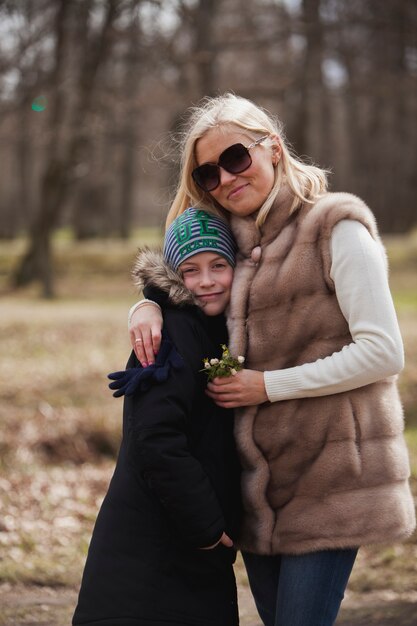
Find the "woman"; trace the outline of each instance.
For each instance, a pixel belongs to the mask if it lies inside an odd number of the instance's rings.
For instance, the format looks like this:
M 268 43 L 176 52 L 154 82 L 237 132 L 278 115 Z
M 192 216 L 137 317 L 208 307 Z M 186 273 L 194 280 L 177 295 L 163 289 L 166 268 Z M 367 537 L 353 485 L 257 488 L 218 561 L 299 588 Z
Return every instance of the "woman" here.
M 192 112 L 184 137 L 180 178 L 177 193 L 168 215 L 168 224 L 191 203 L 215 214 L 228 215 L 239 249 L 228 318 L 231 353 L 245 355 L 247 368 L 233 378 L 217 379 L 208 385 L 208 394 L 222 407 L 241 407 L 235 411 L 235 435 L 243 469 L 242 482 L 244 519 L 240 542 L 253 595 L 262 619 L 267 626 L 323 626 L 334 624 L 359 545 L 404 540 L 415 528 L 414 506 L 408 483 L 409 463 L 403 436 L 403 415 L 394 377 L 403 367 L 402 343 L 387 280 L 386 260 L 372 212 L 358 197 L 343 193 L 328 193 L 326 172 L 296 159 L 286 145 L 280 125 L 268 113 L 246 99 L 228 94 L 207 100 Z M 140 361 L 151 361 L 157 348 L 162 318 L 150 301 L 132 306 L 130 332 Z
M 217 356 L 227 334 L 223 312 L 229 300 L 235 262 L 235 241 L 223 220 L 191 208 L 176 219 L 166 235 L 164 258 L 149 251 L 142 252 L 136 262 L 135 273 L 139 288 L 145 280 L 158 298 L 165 292 L 175 299 L 175 305 L 166 308 L 165 327 L 167 334 L 155 365 L 146 369 L 140 368 L 133 352 L 126 371 L 110 375 L 116 396 L 126 393 L 123 424 L 123 438 L 114 475 L 98 516 L 90 545 L 73 624 L 91 626 L 238 626 L 236 587 L 233 571 L 234 554 L 233 543 L 240 517 L 239 468 L 233 436 L 233 412 L 217 407 L 205 393 L 206 376 L 201 371 L 206 354 Z

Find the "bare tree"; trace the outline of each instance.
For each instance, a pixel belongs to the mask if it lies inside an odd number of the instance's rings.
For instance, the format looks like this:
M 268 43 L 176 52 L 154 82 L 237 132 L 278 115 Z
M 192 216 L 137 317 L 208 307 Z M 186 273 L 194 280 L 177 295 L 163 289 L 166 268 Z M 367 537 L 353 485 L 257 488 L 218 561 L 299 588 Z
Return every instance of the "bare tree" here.
M 382 4 L 374 0 L 354 1 L 344 4 L 334 0 L 327 0 L 326 5 L 331 7 L 337 19 L 332 25 L 333 31 L 330 41 L 330 51 L 338 57 L 346 71 L 347 79 L 339 94 L 339 107 L 346 111 L 346 130 L 344 134 L 344 142 L 339 149 L 348 154 L 349 164 L 346 179 L 346 186 L 366 199 L 374 209 L 383 231 L 406 231 L 416 223 L 415 204 L 415 177 L 412 172 L 415 168 L 416 125 L 417 77 L 413 64 L 413 55 L 417 54 L 417 39 L 416 35 L 417 7 L 412 0 L 391 0 Z
M 77 237 L 112 235 L 128 236 L 132 223 L 162 223 L 171 182 L 175 180 L 174 168 L 160 168 L 160 158 L 148 160 L 141 146 L 165 145 L 169 133 L 178 131 L 185 109 L 202 97 L 231 90 L 255 101 L 280 116 L 298 153 L 334 170 L 332 188 L 350 190 L 362 196 L 375 210 L 382 230 L 405 230 L 415 223 L 417 132 L 417 6 L 414 0 L 350 0 L 304 0 L 298 4 L 271 0 L 119 0 L 12 0 L 0 4 L 0 18 L 11 18 L 14 37 L 0 41 L 0 114 L 1 201 L 0 232 L 4 237 L 31 222 L 30 245 L 13 278 L 18 285 L 41 279 L 45 295 L 53 292 L 50 240 L 53 229 L 68 224 Z M 42 114 L 31 113 L 30 102 L 40 93 L 48 95 L 48 109 Z
M 71 9 L 77 8 L 81 15 L 88 19 L 88 9 L 92 6 L 89 0 L 79 3 L 74 0 L 60 0 L 56 14 L 55 33 L 56 37 L 55 54 L 55 63 L 51 83 L 54 87 L 53 91 L 51 121 L 50 142 L 46 167 L 42 179 L 38 214 L 31 229 L 29 247 L 14 275 L 14 282 L 16 286 L 26 285 L 37 279 L 41 280 L 44 297 L 50 297 L 54 294 L 51 252 L 51 235 L 62 210 L 68 186 L 69 178 L 76 164 L 81 161 L 88 141 L 85 126 L 85 120 L 90 110 L 96 77 L 100 66 L 104 64 L 110 52 L 112 43 L 112 28 L 121 4 L 115 0 L 107 0 L 106 11 L 101 28 L 93 41 L 79 75 L 77 101 L 73 108 L 70 126 L 73 132 L 67 141 L 63 137 L 64 116 L 65 112 L 62 80 L 68 36 L 68 28 Z M 86 50 L 91 42 L 83 41 L 84 45 Z M 85 27 L 84 34 L 89 31 Z
M 122 163 L 120 177 L 120 205 L 118 213 L 118 228 L 121 238 L 127 239 L 130 233 L 133 209 L 133 193 L 135 180 L 136 162 L 136 151 L 138 140 L 138 115 L 140 108 L 138 101 L 140 81 L 142 72 L 141 57 L 141 30 L 138 12 L 140 1 L 132 0 L 129 9 L 129 18 L 127 51 L 123 89 L 125 108 L 124 122 L 121 133 L 121 138 L 123 149 Z
M 324 140 L 326 123 L 325 109 L 326 95 L 322 72 L 322 67 L 325 55 L 323 26 L 320 12 L 321 0 L 303 0 L 302 4 L 301 23 L 304 36 L 304 44 L 303 59 L 298 73 L 299 100 L 296 132 L 294 143 L 298 152 L 313 158 L 319 162 L 323 159 L 324 146 L 329 139 Z
M 220 3 L 215 0 L 200 0 L 194 8 L 193 22 L 194 38 L 192 56 L 194 60 L 198 87 L 201 96 L 211 96 L 215 94 L 215 80 L 217 65 L 217 56 L 220 51 L 215 43 L 215 29 L 214 27 Z

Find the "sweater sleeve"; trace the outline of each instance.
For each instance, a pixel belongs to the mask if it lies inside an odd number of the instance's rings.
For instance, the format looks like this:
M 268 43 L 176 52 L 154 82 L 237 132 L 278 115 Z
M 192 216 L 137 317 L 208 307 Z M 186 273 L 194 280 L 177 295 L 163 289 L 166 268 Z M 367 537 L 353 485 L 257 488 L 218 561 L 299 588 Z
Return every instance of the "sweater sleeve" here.
M 157 288 L 146 286 L 143 290 L 144 298 L 134 303 L 130 308 L 128 314 L 128 330 L 130 330 L 131 320 L 136 310 L 143 304 L 154 305 L 159 311 L 162 308 L 160 307 L 169 306 L 169 298 L 167 293 Z
M 210 481 L 198 459 L 193 455 L 189 445 L 189 434 L 192 412 L 198 404 L 194 395 L 204 392 L 198 379 L 198 371 L 201 367 L 200 352 L 196 328 L 183 317 L 177 316 L 174 328 L 167 323 L 171 337 L 184 357 L 184 367 L 179 370 L 173 370 L 167 380 L 159 385 L 155 385 L 144 394 L 135 394 L 127 403 L 128 418 L 130 425 L 127 448 L 129 461 L 163 506 L 176 531 L 188 543 L 195 547 L 211 546 L 219 540 L 225 527 L 223 513 Z M 180 336 L 182 341 L 175 341 Z
M 333 229 L 331 239 L 331 277 L 334 282 L 336 295 L 341 310 L 348 323 L 353 341 L 328 357 L 296 367 L 266 372 L 264 376 L 266 391 L 270 402 L 297 398 L 330 395 L 367 385 L 400 372 L 404 364 L 403 345 L 388 282 L 385 253 L 380 244 L 372 238 L 365 226 L 355 220 L 342 220 Z

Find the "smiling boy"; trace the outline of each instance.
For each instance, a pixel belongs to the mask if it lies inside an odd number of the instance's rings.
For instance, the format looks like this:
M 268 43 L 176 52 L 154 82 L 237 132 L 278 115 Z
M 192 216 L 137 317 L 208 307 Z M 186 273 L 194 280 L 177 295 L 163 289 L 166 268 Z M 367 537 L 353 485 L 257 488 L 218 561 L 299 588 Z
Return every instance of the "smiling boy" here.
M 88 626 L 179 626 L 238 626 L 236 585 L 233 570 L 235 555 L 233 540 L 237 535 L 240 518 L 240 470 L 233 437 L 233 412 L 216 406 L 206 394 L 206 376 L 201 372 L 204 357 L 221 357 L 221 344 L 228 343 L 224 313 L 229 301 L 235 261 L 235 243 L 227 224 L 217 217 L 190 208 L 172 224 L 166 235 L 163 255 L 148 250 L 140 252 L 133 271 L 140 290 L 146 283 L 153 298 L 165 298 L 164 313 L 166 340 L 179 353 L 182 367 L 172 368 L 164 380 L 158 374 L 168 361 L 162 355 L 169 354 L 163 345 L 154 365 L 142 370 L 133 351 L 126 367 L 154 374 L 151 387 L 145 392 L 138 388 L 124 399 L 123 437 L 115 471 L 97 519 L 89 550 L 73 624 Z

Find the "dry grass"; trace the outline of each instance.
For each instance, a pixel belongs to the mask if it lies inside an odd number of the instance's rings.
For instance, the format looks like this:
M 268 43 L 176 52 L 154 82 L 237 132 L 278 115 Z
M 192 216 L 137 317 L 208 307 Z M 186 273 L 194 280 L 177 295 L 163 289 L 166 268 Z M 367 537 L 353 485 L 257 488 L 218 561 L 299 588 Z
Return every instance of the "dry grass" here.
M 123 368 L 129 352 L 125 321 L 126 304 L 119 307 L 79 302 L 75 305 L 35 302 L 31 300 L 6 298 L 2 303 L 2 310 L 5 314 L 0 324 L 3 353 L 0 369 L 2 476 L 0 480 L 0 499 L 2 510 L 0 532 L 0 545 L 3 553 L 0 562 L 0 580 L 15 580 L 52 585 L 74 583 L 78 581 L 93 521 L 109 478 L 119 444 L 121 402 L 113 398 L 107 387 L 106 375 L 110 371 Z
M 94 520 L 112 472 L 120 438 L 122 400 L 113 398 L 107 387 L 107 373 L 124 367 L 130 350 L 126 329 L 126 313 L 135 296 L 129 280 L 129 268 L 136 246 L 106 243 L 102 249 L 97 243 L 93 248 L 64 245 L 58 251 L 60 272 L 59 299 L 47 302 L 38 300 L 33 289 L 22 293 L 5 295 L 1 300 L 0 334 L 2 350 L 0 370 L 0 581 L 4 585 L 42 585 L 53 598 L 53 589 L 61 587 L 77 589 Z M 413 468 L 413 491 L 417 494 L 417 279 L 415 271 L 414 238 L 405 256 L 399 241 L 389 243 L 399 257 L 392 264 L 392 285 L 407 350 L 407 366 L 401 378 L 401 387 L 408 420 L 407 434 Z M 412 594 L 417 587 L 417 541 L 415 537 L 406 544 L 361 550 L 350 584 L 351 594 L 378 593 Z M 6 284 L 5 276 L 13 248 L 9 246 L 7 262 L 0 254 L 0 288 Z M 2 616 L 0 610 L 0 624 L 27 623 L 13 621 L 10 607 Z M 247 582 L 243 567 L 240 563 L 236 571 L 240 586 L 243 590 Z

